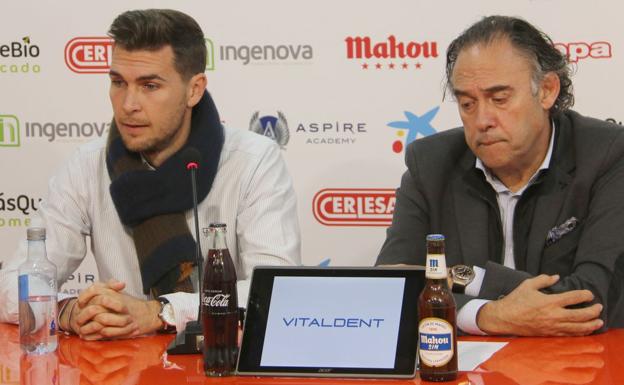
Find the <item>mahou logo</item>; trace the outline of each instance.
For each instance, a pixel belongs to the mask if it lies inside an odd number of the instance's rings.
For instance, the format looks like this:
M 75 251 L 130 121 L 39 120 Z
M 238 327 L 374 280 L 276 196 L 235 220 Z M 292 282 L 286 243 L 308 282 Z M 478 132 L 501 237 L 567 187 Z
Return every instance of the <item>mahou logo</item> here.
M 313 211 L 315 219 L 322 224 L 329 226 L 388 226 L 391 224 L 396 200 L 394 189 L 324 189 L 315 194 L 313 201 Z
M 587 59 L 603 59 L 612 57 L 612 48 L 611 44 L 605 41 L 600 41 L 591 43 L 583 42 L 559 43 L 555 43 L 554 46 L 564 55 L 568 57 L 569 62 L 576 63 L 580 60 Z
M 213 307 L 227 307 L 229 303 L 229 300 L 230 294 L 217 294 L 213 296 L 208 296 L 204 295 L 202 299 L 203 304 L 204 306 Z
M 375 42 L 369 37 L 350 37 L 345 38 L 348 59 L 364 60 L 360 67 L 365 70 L 370 68 L 379 69 L 421 69 L 423 60 L 430 59 L 434 59 L 438 57 L 438 49 L 437 42 L 433 41 L 398 41 L 394 35 L 390 35 L 385 41 Z
M 110 64 L 112 53 L 113 40 L 108 37 L 76 37 L 68 42 L 65 47 L 65 62 L 69 69 L 77 73 L 88 73 L 92 74 L 99 73 L 108 73 L 110 68 Z

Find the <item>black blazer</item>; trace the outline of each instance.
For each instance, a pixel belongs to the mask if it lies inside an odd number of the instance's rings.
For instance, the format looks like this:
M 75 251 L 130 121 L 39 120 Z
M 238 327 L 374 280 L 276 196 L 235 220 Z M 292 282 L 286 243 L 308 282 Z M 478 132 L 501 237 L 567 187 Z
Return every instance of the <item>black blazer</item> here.
M 514 218 L 514 249 L 516 270 L 503 267 L 503 235 L 496 195 L 480 170 L 475 168 L 475 156 L 466 145 L 463 128 L 457 128 L 412 142 L 406 150 L 406 170 L 397 193 L 397 200 L 392 224 L 387 231 L 387 237 L 376 264 L 424 264 L 426 255 L 425 238 L 428 233 L 443 233 L 446 237 L 447 265 L 463 264 L 480 266 L 487 269 L 479 298 L 496 299 L 509 293 L 525 279 L 543 273 L 561 275 L 560 281 L 545 291 L 554 293 L 577 289 L 590 289 L 604 308 L 602 315 L 606 327 L 624 327 L 624 196 L 624 129 L 618 125 L 582 116 L 572 110 L 555 116 L 555 141 L 549 169 L 541 172 L 536 182 L 525 190 L 516 207 Z M 576 227 L 553 242 L 545 242 L 550 231 L 573 217 L 578 220 Z M 473 297 L 457 294 L 456 298 L 459 308 Z

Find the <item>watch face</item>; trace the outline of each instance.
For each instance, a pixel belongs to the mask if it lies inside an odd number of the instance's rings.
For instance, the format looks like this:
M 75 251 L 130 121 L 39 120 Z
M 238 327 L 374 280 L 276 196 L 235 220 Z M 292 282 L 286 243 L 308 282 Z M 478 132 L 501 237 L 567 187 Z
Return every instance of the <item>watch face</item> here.
M 472 269 L 468 266 L 462 265 L 458 265 L 453 267 L 453 273 L 456 278 L 463 280 L 469 280 L 473 278 L 474 277 L 474 273 Z
M 173 308 L 171 304 L 169 303 L 164 304 L 164 305 L 162 309 L 161 316 L 162 321 L 169 325 L 175 325 L 175 319 L 173 313 Z

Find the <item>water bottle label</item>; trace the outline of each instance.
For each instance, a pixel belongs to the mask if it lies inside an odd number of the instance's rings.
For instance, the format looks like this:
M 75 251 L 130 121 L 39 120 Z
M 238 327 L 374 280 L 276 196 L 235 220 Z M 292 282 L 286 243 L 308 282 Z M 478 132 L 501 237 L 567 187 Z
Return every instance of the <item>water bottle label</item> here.
M 24 274 L 18 277 L 18 283 L 19 301 L 27 301 L 29 296 L 29 279 L 28 275 Z
M 449 362 L 452 358 L 454 353 L 453 332 L 453 326 L 448 322 L 440 318 L 432 317 L 422 319 L 419 325 L 419 355 L 421 362 L 431 367 L 437 367 L 442 366 Z

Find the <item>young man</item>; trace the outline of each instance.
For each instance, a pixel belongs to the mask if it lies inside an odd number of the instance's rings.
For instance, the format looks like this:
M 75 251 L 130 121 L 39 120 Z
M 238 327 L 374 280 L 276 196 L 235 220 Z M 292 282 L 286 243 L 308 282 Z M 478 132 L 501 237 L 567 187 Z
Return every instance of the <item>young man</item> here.
M 189 146 L 198 149 L 202 156 L 198 174 L 199 226 L 204 229 L 212 222 L 225 222 L 228 227 L 228 245 L 237 270 L 240 302 L 246 298 L 251 270 L 258 264 L 295 265 L 300 263 L 300 241 L 295 198 L 291 180 L 277 145 L 268 139 L 252 133 L 223 128 L 213 101 L 207 92 L 205 70 L 206 50 L 203 32 L 195 20 L 180 11 L 151 9 L 126 12 L 116 18 L 108 33 L 114 40 L 110 76 L 110 95 L 114 116 L 108 140 L 91 143 L 80 148 L 51 180 L 47 199 L 42 203 L 39 212 L 47 231 L 47 255 L 59 268 L 59 281 L 63 282 L 79 265 L 86 253 L 85 239 L 88 235 L 102 282 L 89 287 L 77 297 L 60 303 L 59 326 L 86 339 L 125 338 L 165 329 L 183 330 L 187 322 L 197 317 L 198 297 L 192 276 L 195 257 L 191 182 L 180 152 Z M 0 274 L 0 321 L 17 322 L 17 268 L 25 258 L 25 250 L 20 250 L 6 262 Z

